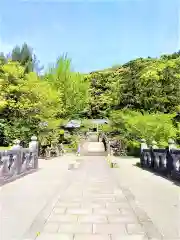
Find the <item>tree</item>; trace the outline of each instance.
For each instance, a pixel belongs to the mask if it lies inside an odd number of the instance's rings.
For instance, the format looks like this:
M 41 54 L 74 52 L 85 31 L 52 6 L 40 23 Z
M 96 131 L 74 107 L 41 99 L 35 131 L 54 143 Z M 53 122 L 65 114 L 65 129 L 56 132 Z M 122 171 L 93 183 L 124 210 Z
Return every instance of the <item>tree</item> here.
M 67 119 L 68 118 L 79 117 L 80 113 L 85 109 L 88 103 L 89 92 L 88 91 L 89 87 L 89 83 L 88 82 L 82 74 L 72 71 L 71 64 L 71 60 L 67 58 L 67 56 L 66 55 L 59 58 L 56 63 L 55 66 L 51 67 L 49 71 L 45 75 L 45 79 L 49 82 L 53 89 L 57 89 L 58 93 L 59 93 L 59 97 L 61 100 L 63 107 L 62 109 L 59 109 L 59 117 Z
M 5 64 L 0 66 L 0 117 L 3 121 L 4 130 L 4 134 L 10 143 L 14 138 L 27 139 L 33 134 L 39 134 L 42 129 L 38 126 L 40 122 L 47 122 L 50 130 L 55 129 L 59 123 L 60 125 L 60 119 L 57 118 L 57 111 L 63 107 L 60 101 L 58 92 L 54 88 L 53 90 L 48 82 L 40 80 L 36 73 L 24 74 L 24 68 L 17 62 L 9 61 Z
M 126 108 L 142 112 L 151 112 L 149 113 L 158 112 L 169 113 L 174 111 L 180 104 L 180 100 L 179 96 L 180 92 L 180 58 L 177 53 L 175 58 L 174 56 L 165 58 L 163 57 L 159 59 L 147 58 L 146 59 L 138 58 L 123 65 L 113 71 L 97 72 L 89 74 L 88 78 L 91 83 L 91 115 L 94 117 L 104 117 L 109 115 L 110 109 L 122 109 Z
M 39 61 L 38 61 L 36 56 L 33 52 L 32 48 L 31 48 L 25 43 L 21 46 L 23 47 L 17 46 L 12 50 L 12 52 L 11 57 L 12 61 L 18 61 L 24 68 L 25 73 L 34 72 L 32 71 L 40 72 L 42 69 L 42 67 L 39 67 Z
M 99 72 L 92 73 L 88 76 L 86 77 L 89 82 L 90 86 L 89 108 L 87 112 L 87 117 L 90 118 L 103 118 L 109 115 L 109 111 L 113 108 L 116 94 L 117 91 L 114 91 L 116 86 L 115 85 L 116 74 L 112 74 L 112 73 L 107 71 L 107 72 Z
M 153 140 L 157 141 L 159 147 L 166 147 L 168 143 L 168 138 L 175 138 L 178 131 L 173 125 L 172 120 L 175 114 L 162 114 L 164 113 L 152 114 L 147 113 L 141 114 L 140 112 L 127 110 L 119 110 L 117 111 L 112 111 L 110 115 L 112 129 L 120 131 L 119 138 L 124 140 L 129 152 L 133 155 L 139 155 L 140 141 L 143 138 L 147 140 L 148 145 L 151 145 Z
M 6 61 L 6 57 L 3 52 L 0 52 L 0 64 L 4 64 Z

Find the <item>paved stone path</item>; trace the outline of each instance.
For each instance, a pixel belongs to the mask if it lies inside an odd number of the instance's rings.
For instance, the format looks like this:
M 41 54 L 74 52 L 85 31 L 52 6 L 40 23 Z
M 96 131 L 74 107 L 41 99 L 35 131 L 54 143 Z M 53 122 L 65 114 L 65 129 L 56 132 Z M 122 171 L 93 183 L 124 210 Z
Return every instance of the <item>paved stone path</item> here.
M 102 142 L 85 142 L 82 146 L 81 150 L 81 154 L 87 156 L 87 155 L 91 155 L 92 157 L 92 155 L 96 156 L 101 155 L 99 156 L 106 155 L 108 154 L 104 151 L 104 144 L 103 146 Z
M 74 171 L 73 181 L 61 197 L 57 201 L 48 218 L 37 239 L 40 240 L 98 240 L 118 240 L 122 239 L 126 240 L 135 239 L 139 240 L 144 238 L 145 233 L 138 222 L 137 218 L 122 191 L 118 186 L 104 157 L 100 156 L 96 157 L 89 156 L 83 161 L 79 169 Z
M 0 187 L 0 240 L 28 240 L 32 238 L 28 236 L 23 238 L 23 236 L 30 227 L 34 220 L 41 211 L 62 192 L 66 189 L 71 179 L 71 173 L 68 169 L 68 163 L 74 158 L 74 154 L 73 156 L 65 156 L 46 161 L 41 159 L 39 162 L 39 169 L 37 172 L 28 175 L 15 181 Z
M 41 160 L 39 171 L 16 181 L 0 187 L 0 239 L 3 240 L 100 240 L 142 240 L 153 239 L 175 240 L 179 239 L 180 221 L 180 203 L 179 205 L 180 188 L 169 181 L 134 166 L 138 159 L 132 159 L 118 158 L 119 168 L 110 169 L 104 156 L 84 156 L 78 157 L 74 155 L 59 157 L 49 161 Z M 68 170 L 68 163 L 78 158 L 82 160 L 78 169 Z M 91 143 L 91 149 L 94 153 L 100 146 Z
M 136 164 L 140 160 L 136 158 L 122 158 L 116 158 L 117 163 L 118 161 L 119 168 L 112 169 L 114 175 L 119 182 L 122 188 L 128 189 L 135 197 L 138 204 L 141 209 L 144 209 L 148 216 L 154 224 L 160 233 L 163 235 L 164 239 L 174 240 L 175 239 L 180 239 L 180 183 L 175 182 L 175 183 L 153 173 L 142 169 L 136 166 Z

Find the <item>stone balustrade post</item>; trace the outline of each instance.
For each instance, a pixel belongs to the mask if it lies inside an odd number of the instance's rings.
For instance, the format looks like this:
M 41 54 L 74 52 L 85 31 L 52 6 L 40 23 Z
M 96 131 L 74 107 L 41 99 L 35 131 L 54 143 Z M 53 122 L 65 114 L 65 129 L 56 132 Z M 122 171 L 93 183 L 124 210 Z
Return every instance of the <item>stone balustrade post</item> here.
M 141 147 L 141 152 L 142 154 L 143 149 L 148 149 L 148 147 L 145 139 L 141 139 L 141 144 L 140 149 Z
M 152 143 L 152 149 L 158 149 L 157 142 L 153 140 Z
M 168 142 L 168 146 L 169 150 L 173 149 L 177 149 L 177 147 L 174 140 L 173 139 L 169 139 Z
M 144 149 L 148 149 L 148 147 L 145 139 L 141 139 L 140 143 L 141 141 L 140 148 L 140 161 L 142 168 L 144 165 L 144 156 L 143 151 Z
M 168 161 L 168 168 L 170 169 L 169 171 L 170 173 L 173 168 L 175 169 L 179 168 L 179 161 L 174 161 L 172 156 L 171 154 L 171 150 L 176 149 L 177 149 L 177 147 L 174 140 L 173 139 L 169 139 L 168 142 L 168 151 L 167 156 L 169 160 Z
M 29 148 L 30 152 L 32 155 L 34 162 L 34 168 L 37 169 L 38 169 L 38 143 L 37 138 L 36 136 L 32 136 L 31 138 L 31 142 L 29 144 Z
M 16 152 L 15 156 L 12 157 L 15 157 L 15 162 L 17 174 L 20 174 L 21 172 L 22 160 L 21 162 L 22 158 L 21 148 L 22 148 L 20 145 L 20 140 L 17 139 L 13 141 L 14 143 L 15 144 L 11 147 L 11 151 L 12 150 Z
M 20 144 L 20 140 L 17 139 L 13 141 L 14 144 L 11 148 L 11 150 L 20 150 L 21 148 Z
M 177 149 L 177 147 L 174 140 L 173 139 L 169 139 L 168 142 L 169 150 L 172 149 Z

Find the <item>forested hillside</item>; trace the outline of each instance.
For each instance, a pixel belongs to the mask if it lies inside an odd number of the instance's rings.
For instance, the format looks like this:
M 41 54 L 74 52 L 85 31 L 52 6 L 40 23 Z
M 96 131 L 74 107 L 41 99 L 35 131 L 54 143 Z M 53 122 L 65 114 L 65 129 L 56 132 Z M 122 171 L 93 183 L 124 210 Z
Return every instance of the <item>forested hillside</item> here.
M 0 137 L 1 141 L 0 145 L 10 144 L 13 139 L 18 138 L 27 140 L 32 133 L 39 135 L 39 139 L 58 138 L 61 123 L 70 119 L 77 118 L 85 119 L 90 118 L 109 118 L 112 124 L 106 127 L 106 131 L 117 132 L 117 136 L 123 140 L 129 149 L 136 147 L 140 138 L 145 138 L 150 141 L 154 140 L 158 141 L 160 145 L 165 145 L 169 136 L 178 139 L 179 130 L 177 125 L 172 121 L 179 109 L 180 103 L 180 52 L 169 55 L 163 55 L 158 58 L 140 58 L 130 61 L 125 64 L 102 70 L 85 74 L 78 73 L 72 70 L 72 65 L 70 60 L 67 56 L 63 56 L 58 59 L 52 67 L 45 71 L 43 75 L 39 73 L 42 67 L 30 47 L 26 43 L 22 47 L 16 46 L 10 54 L 0 53 Z
M 111 109 L 130 109 L 142 112 L 157 113 L 155 112 L 170 113 L 176 111 L 180 103 L 179 92 L 180 94 L 180 53 L 162 56 L 156 59 L 150 58 L 145 59 L 141 58 L 136 59 L 116 68 L 109 69 L 97 72 L 90 73 L 88 77 L 91 82 L 91 116 L 108 116 Z
M 32 134 L 36 134 L 41 142 L 53 141 L 57 141 L 62 123 L 67 120 L 75 117 L 79 117 L 79 113 L 85 109 L 88 103 L 89 85 L 82 74 L 71 71 L 71 61 L 65 56 L 60 57 L 43 75 L 39 75 L 39 64 L 36 57 L 33 53 L 30 47 L 25 44 L 21 47 L 15 47 L 12 52 L 13 53 L 7 56 L 2 53 L 0 63 L 0 141 L 1 141 L 0 145 L 12 144 L 12 140 L 16 138 L 27 141 Z
M 123 65 L 90 73 L 88 77 L 91 83 L 91 95 L 90 108 L 88 114 L 89 117 L 106 117 L 110 118 L 112 122 L 111 127 L 107 131 L 112 130 L 118 133 L 117 137 L 124 141 L 129 150 L 134 155 L 139 146 L 139 140 L 144 137 L 150 145 L 152 140 L 156 140 L 160 146 L 166 146 L 169 137 L 179 140 L 179 124 L 173 120 L 180 108 L 180 52 L 169 55 L 163 55 L 158 58 L 140 58 L 130 61 Z

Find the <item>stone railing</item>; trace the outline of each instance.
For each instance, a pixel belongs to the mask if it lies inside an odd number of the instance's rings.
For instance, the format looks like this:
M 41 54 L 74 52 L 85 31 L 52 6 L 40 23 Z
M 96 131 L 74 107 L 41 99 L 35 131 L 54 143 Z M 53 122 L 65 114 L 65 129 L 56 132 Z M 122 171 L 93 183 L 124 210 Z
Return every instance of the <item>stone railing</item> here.
M 29 144 L 29 148 L 23 148 L 20 146 L 20 142 L 19 140 L 15 140 L 14 145 L 11 149 L 12 150 L 1 150 L 0 153 L 0 185 L 4 185 L 3 184 L 14 180 L 18 178 L 34 171 L 38 169 L 38 145 L 37 138 L 38 137 L 35 136 L 31 137 L 31 141 Z
M 141 142 L 141 152 L 140 163 L 142 168 L 147 168 L 152 170 L 156 172 L 162 173 L 171 178 L 175 178 L 180 179 L 180 149 L 177 149 L 176 145 L 172 139 L 169 139 L 168 143 L 168 147 L 164 149 L 162 148 L 158 148 L 157 144 L 154 140 L 152 143 L 152 147 L 148 147 L 144 138 Z

